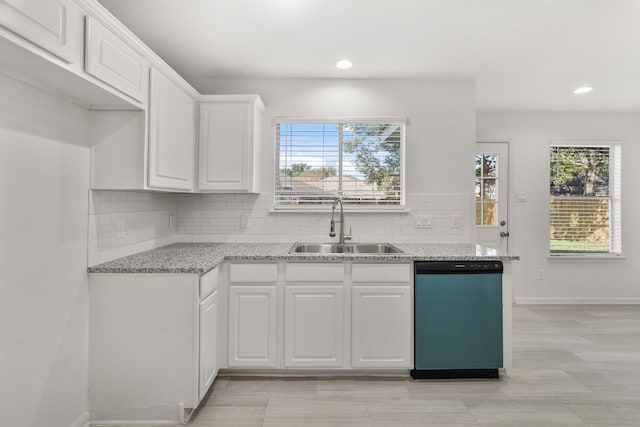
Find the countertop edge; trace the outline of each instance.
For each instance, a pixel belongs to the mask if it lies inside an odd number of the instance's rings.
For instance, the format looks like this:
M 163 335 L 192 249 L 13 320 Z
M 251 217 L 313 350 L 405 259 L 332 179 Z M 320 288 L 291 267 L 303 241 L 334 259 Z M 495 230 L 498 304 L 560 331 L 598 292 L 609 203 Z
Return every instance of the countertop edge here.
M 215 268 L 226 261 L 254 262 L 258 261 L 285 262 L 353 262 L 357 261 L 370 262 L 391 262 L 401 263 L 427 261 L 512 261 L 519 260 L 520 256 L 508 255 L 440 255 L 398 254 L 389 255 L 367 254 L 286 254 L 278 253 L 269 255 L 245 253 L 241 254 L 221 254 L 215 257 L 210 264 L 202 265 L 196 267 L 188 266 L 166 267 L 129 267 L 121 266 L 117 267 L 101 264 L 87 268 L 88 274 L 187 274 L 202 275 Z

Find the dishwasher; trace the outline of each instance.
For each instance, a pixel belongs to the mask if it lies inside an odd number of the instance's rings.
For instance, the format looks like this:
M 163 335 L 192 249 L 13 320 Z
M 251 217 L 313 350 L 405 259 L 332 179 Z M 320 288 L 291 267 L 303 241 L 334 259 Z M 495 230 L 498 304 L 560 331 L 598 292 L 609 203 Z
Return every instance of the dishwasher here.
M 410 373 L 413 379 L 476 378 L 499 378 L 499 369 L 503 367 L 502 282 L 503 264 L 499 261 L 430 261 L 415 263 L 414 308 L 414 368 Z

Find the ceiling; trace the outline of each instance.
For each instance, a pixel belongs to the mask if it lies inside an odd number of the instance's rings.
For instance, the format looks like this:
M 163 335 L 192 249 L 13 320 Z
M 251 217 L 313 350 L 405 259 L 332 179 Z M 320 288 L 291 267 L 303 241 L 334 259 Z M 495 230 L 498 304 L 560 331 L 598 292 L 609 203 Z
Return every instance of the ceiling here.
M 98 0 L 187 80 L 207 78 L 340 78 L 373 79 L 471 78 L 476 80 L 477 103 L 480 110 L 621 111 L 640 111 L 640 0 L 181 0 Z M 344 57 L 351 59 L 355 65 L 350 70 L 338 70 L 333 63 Z M 596 87 L 590 94 L 573 95 L 574 88 L 584 84 Z

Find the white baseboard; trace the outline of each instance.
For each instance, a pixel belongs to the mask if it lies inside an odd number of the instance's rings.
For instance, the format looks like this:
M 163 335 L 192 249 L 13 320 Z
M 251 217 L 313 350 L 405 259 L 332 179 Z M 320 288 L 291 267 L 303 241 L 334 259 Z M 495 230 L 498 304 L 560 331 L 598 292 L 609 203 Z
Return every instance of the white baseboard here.
M 607 305 L 640 304 L 640 297 L 514 297 L 514 303 L 517 304 L 527 305 L 546 304 L 587 305 Z
M 90 425 L 90 414 L 89 412 L 85 412 L 76 419 L 70 426 L 71 427 L 89 427 Z

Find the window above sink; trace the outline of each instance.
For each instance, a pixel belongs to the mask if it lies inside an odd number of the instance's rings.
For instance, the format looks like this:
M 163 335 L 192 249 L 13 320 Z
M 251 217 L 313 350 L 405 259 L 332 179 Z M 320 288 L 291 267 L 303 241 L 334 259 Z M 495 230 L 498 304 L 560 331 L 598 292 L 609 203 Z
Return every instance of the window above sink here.
M 405 119 L 357 119 L 353 118 L 331 119 L 310 119 L 276 118 L 276 162 L 274 210 L 298 210 L 325 211 L 330 209 L 334 199 L 339 196 L 348 210 L 397 210 L 405 208 L 404 172 Z

